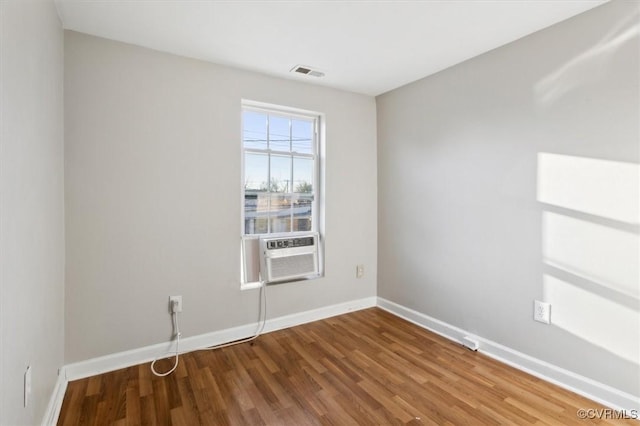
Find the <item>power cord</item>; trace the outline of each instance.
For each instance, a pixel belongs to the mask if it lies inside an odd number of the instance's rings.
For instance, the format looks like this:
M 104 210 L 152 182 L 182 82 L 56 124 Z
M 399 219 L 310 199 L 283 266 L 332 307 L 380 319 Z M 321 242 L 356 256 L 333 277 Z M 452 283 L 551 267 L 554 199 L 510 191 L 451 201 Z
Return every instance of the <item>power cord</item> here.
M 266 286 L 264 281 L 261 281 L 260 292 L 259 320 L 260 324 L 254 335 L 250 337 L 222 344 L 196 349 L 192 351 L 196 351 L 211 350 L 219 349 L 243 343 L 251 342 L 259 337 L 263 332 L 265 327 L 267 314 L 267 305 Z M 190 352 L 191 351 L 179 352 L 179 346 L 181 335 L 179 328 L 177 309 L 178 301 L 173 301 L 171 306 L 172 316 L 172 320 L 175 332 L 176 345 L 175 354 L 175 362 L 172 368 L 168 371 L 164 373 L 158 373 L 155 369 L 155 364 L 161 358 L 155 358 L 150 365 L 151 370 L 154 375 L 161 377 L 167 376 L 176 370 L 179 362 L 179 355 Z
M 173 325 L 175 332 L 174 336 L 176 340 L 175 359 L 175 363 L 171 369 L 164 373 L 158 373 L 155 369 L 155 365 L 159 358 L 155 358 L 152 362 L 150 366 L 152 373 L 157 376 L 162 377 L 168 376 L 170 374 L 177 368 L 179 361 L 179 346 L 181 334 L 179 329 L 178 314 L 177 310 L 178 306 L 178 302 L 174 300 L 171 305 L 172 319 Z
M 259 316 L 260 325 L 258 329 L 254 335 L 250 337 L 218 345 L 197 349 L 198 351 L 207 350 L 212 350 L 219 349 L 239 344 L 244 343 L 250 342 L 256 339 L 261 335 L 264 330 L 266 322 L 267 310 L 267 301 L 265 283 L 261 281 L 260 294 L 260 299 L 261 303 L 260 307 Z

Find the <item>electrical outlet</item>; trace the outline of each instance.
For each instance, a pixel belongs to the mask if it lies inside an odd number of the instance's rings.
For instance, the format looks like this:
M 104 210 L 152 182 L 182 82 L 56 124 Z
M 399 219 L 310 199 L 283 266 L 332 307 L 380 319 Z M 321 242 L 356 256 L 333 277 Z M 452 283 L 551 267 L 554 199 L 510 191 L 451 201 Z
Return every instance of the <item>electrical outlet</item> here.
M 28 407 L 29 400 L 31 393 L 31 368 L 32 367 L 28 366 L 25 373 L 24 374 L 24 407 Z
M 540 322 L 547 324 L 550 324 L 551 305 L 548 303 L 535 300 L 534 303 L 534 320 Z
M 356 266 L 356 278 L 362 278 L 364 275 L 364 265 L 360 264 Z
M 169 313 L 174 313 L 182 312 L 183 307 L 182 302 L 182 297 L 183 296 L 180 295 L 176 296 L 170 296 L 169 299 Z M 174 308 L 174 301 L 178 303 L 175 306 L 175 311 Z

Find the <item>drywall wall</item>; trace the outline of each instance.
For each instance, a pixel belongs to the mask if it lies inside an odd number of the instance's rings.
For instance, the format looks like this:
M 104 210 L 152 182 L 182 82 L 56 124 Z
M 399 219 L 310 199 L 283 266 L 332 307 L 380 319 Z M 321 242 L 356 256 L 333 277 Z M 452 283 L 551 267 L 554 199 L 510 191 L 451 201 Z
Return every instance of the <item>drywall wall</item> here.
M 240 184 L 240 116 L 241 98 L 325 113 L 326 119 L 326 153 L 325 278 L 298 283 L 273 286 L 268 288 L 268 314 L 270 318 L 376 295 L 376 227 L 377 219 L 375 98 L 265 76 L 67 31 L 65 37 L 66 246 L 67 250 L 66 319 L 66 363 L 72 362 L 167 341 L 172 333 L 168 304 L 169 295 L 183 295 L 184 309 L 180 319 L 181 333 L 186 337 L 256 322 L 258 315 L 258 290 L 240 290 Z M 365 278 L 355 279 L 356 264 L 365 264 Z
M 53 2 L 46 0 L 25 1 L 9 0 L 0 3 L 0 225 L 0 425 L 40 424 L 56 381 L 58 368 L 63 365 L 64 317 L 64 223 L 63 96 L 63 32 Z M 23 407 L 23 376 L 29 364 L 32 372 L 32 394 L 27 408 Z
M 638 232 L 638 185 L 640 93 L 639 43 L 638 36 L 640 21 L 637 2 L 611 2 L 564 22 L 377 98 L 378 128 L 379 245 L 378 272 L 379 296 L 545 361 L 635 395 L 640 395 Z M 551 302 L 552 325 L 533 322 L 533 299 Z

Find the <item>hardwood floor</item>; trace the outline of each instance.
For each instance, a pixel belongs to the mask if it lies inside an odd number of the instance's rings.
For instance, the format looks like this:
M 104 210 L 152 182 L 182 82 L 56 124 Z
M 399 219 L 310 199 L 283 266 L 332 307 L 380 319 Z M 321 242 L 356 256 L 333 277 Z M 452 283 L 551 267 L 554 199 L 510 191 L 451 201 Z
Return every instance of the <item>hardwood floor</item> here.
M 218 350 L 193 352 L 180 357 L 180 364 L 172 375 L 163 378 L 152 376 L 148 363 L 69 383 L 58 425 L 138 425 L 142 424 L 175 425 L 383 425 L 400 424 L 425 425 L 504 424 L 513 425 L 540 424 L 561 425 L 580 424 L 639 424 L 632 420 L 582 420 L 577 417 L 577 409 L 603 409 L 598 404 L 467 349 L 377 308 L 373 308 L 262 335 L 253 345 L 247 343 Z M 162 371 L 172 363 L 162 360 L 157 367 Z

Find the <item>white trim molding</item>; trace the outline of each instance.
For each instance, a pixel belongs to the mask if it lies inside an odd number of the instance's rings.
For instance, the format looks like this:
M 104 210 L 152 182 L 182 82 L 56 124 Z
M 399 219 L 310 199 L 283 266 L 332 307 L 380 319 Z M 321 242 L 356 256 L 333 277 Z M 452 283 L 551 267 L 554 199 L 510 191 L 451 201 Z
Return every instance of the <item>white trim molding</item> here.
M 465 336 L 471 336 L 479 345 L 478 351 L 499 361 L 619 411 L 640 410 L 640 399 L 632 395 L 491 341 L 429 316 L 380 297 L 374 296 L 270 319 L 265 324 L 264 333 L 275 331 L 347 313 L 376 306 L 397 316 L 460 344 Z M 42 423 L 43 426 L 56 425 L 59 416 L 68 382 L 152 361 L 155 358 L 165 355 L 170 356 L 174 343 L 166 342 L 66 365 L 61 369 Z M 250 324 L 181 339 L 181 353 L 184 353 L 249 337 L 255 333 L 259 323 Z
M 169 356 L 173 355 L 174 345 L 173 341 L 163 343 L 112 354 L 66 365 L 65 369 L 67 381 L 76 380 L 152 361 L 155 357 Z M 328 306 L 266 320 L 263 333 L 274 331 L 359 310 L 376 306 L 377 297 L 370 297 Z M 254 323 L 180 339 L 180 353 L 185 353 L 246 338 L 253 336 L 259 327 L 259 323 Z
M 65 367 L 61 367 L 58 373 L 58 377 L 55 384 L 48 404 L 42 420 L 42 426 L 56 426 L 62 406 L 68 382 L 66 375 Z
M 473 338 L 478 341 L 479 345 L 478 351 L 503 363 L 525 372 L 616 410 L 623 411 L 640 410 L 640 398 L 591 379 L 517 351 L 474 334 Z M 463 338 L 471 334 L 464 330 L 419 312 L 382 298 L 378 297 L 377 306 L 386 311 L 455 342 L 462 344 Z

